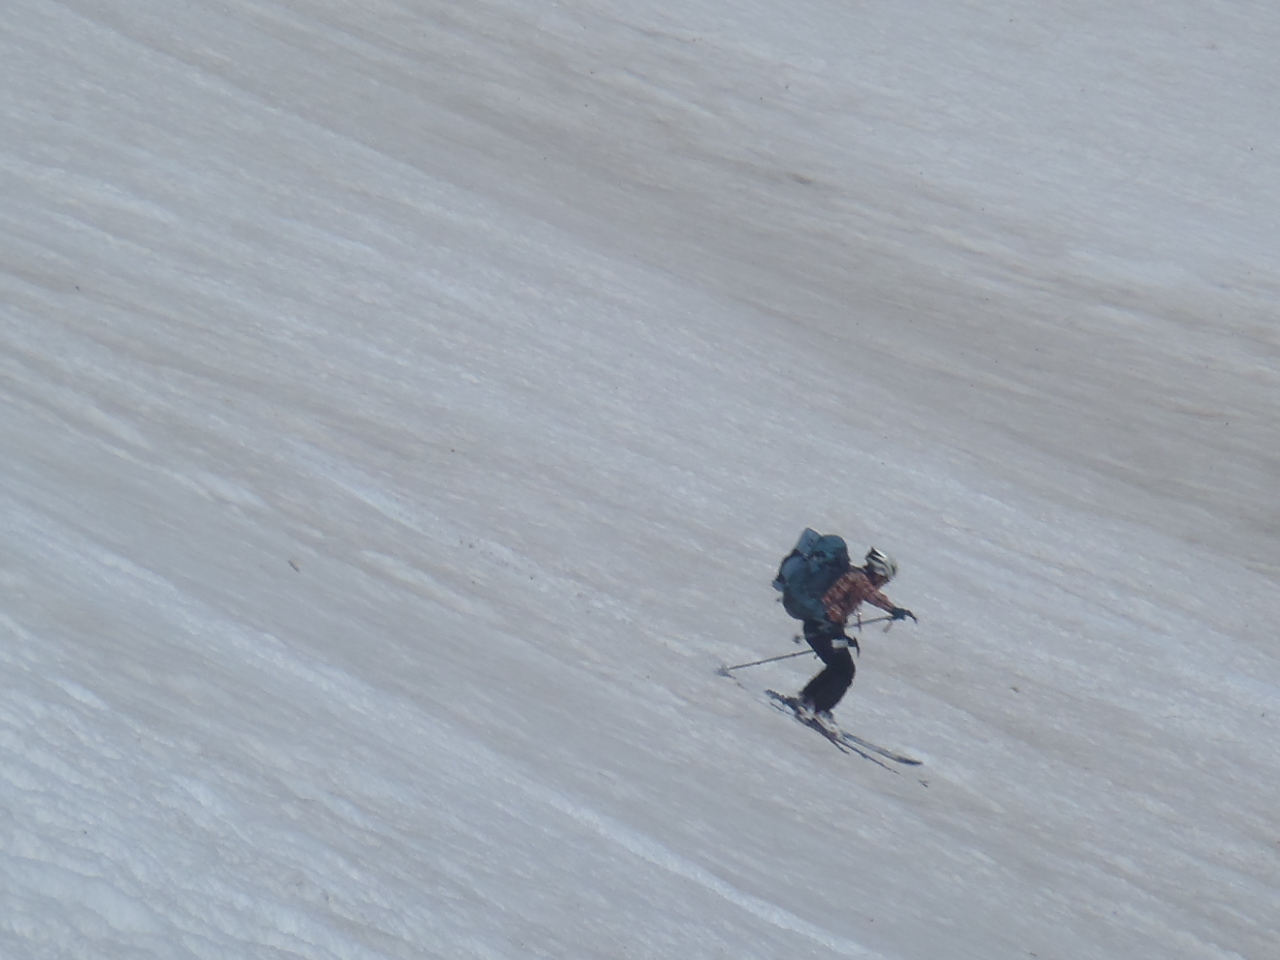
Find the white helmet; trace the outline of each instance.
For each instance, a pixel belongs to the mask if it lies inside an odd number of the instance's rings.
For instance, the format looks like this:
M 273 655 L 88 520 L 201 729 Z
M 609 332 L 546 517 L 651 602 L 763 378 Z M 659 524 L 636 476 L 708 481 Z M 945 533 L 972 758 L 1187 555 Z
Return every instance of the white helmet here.
M 871 547 L 866 555 L 865 562 L 866 568 L 874 574 L 883 577 L 887 580 L 891 580 L 896 576 L 898 569 L 896 562 L 889 556 L 877 548 Z

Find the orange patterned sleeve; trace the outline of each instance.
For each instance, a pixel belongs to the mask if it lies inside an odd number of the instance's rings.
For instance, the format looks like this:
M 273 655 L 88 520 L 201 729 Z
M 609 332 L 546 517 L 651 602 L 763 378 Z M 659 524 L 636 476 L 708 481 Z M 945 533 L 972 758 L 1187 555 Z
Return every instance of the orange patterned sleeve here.
M 884 611 L 891 611 L 896 607 L 887 596 L 875 588 L 862 570 L 856 569 L 843 575 L 827 592 L 822 598 L 830 621 L 842 625 L 861 603 L 866 602 Z

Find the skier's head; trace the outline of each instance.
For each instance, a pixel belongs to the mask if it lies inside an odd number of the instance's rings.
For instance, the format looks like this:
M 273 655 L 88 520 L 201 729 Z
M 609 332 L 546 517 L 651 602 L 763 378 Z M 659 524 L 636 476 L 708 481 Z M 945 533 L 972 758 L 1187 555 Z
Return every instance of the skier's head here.
M 875 547 L 871 547 L 865 558 L 865 571 L 870 575 L 883 583 L 892 580 L 896 575 L 898 570 L 896 562 L 887 554 Z

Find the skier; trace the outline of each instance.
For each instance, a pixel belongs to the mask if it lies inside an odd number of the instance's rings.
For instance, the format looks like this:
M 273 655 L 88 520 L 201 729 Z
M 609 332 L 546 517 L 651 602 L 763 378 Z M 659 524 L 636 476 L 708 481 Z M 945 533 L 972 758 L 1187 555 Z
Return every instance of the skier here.
M 824 668 L 801 690 L 796 710 L 803 719 L 829 723 L 831 710 L 839 703 L 854 679 L 855 667 L 849 646 L 859 649 L 857 640 L 846 635 L 844 628 L 847 620 L 864 601 L 887 612 L 894 620 L 917 619 L 910 610 L 895 605 L 880 589 L 897 574 L 897 565 L 888 555 L 873 546 L 866 555 L 864 567 L 850 569 L 838 578 L 821 596 L 822 618 L 805 617 L 803 621 L 804 638 L 824 664 Z

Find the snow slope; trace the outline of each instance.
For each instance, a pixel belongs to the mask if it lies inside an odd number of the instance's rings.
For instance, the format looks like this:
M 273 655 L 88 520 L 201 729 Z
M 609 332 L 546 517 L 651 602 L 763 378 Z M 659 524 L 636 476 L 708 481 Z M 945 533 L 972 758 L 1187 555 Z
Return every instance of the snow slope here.
M 1262 4 L 742 3 L 255 0 L 10 0 L 0 38 L 0 451 L 0 957 L 29 958 L 541 957 L 1270 958 L 1280 891 L 1280 729 L 1277 258 L 1276 10 Z M 889 592 L 922 622 L 865 634 L 858 681 L 836 715 L 846 727 L 926 761 L 899 773 L 847 756 L 766 706 L 764 686 L 796 689 L 814 668 L 806 657 L 718 678 L 717 666 L 787 652 L 795 626 L 772 601 L 773 566 L 806 524 L 891 550 L 904 570 Z

